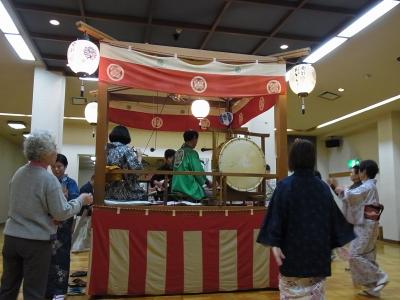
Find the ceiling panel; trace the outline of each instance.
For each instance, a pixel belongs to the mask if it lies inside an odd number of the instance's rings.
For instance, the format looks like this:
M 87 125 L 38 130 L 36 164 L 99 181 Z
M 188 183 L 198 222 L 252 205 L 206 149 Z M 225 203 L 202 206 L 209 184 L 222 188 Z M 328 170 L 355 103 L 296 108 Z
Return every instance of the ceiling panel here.
M 267 33 L 271 31 L 274 26 L 288 11 L 287 9 L 278 7 L 270 6 L 263 5 L 259 3 L 248 3 L 234 2 L 224 14 L 219 26 L 226 27 L 262 31 Z M 247 20 L 244 23 L 243 20 Z
M 242 36 L 232 35 L 220 33 L 214 33 L 211 38 L 207 45 L 206 49 L 209 50 L 222 51 L 227 52 L 248 53 L 252 51 L 257 45 L 261 40 L 260 38 L 256 38 L 247 36 Z
M 15 0 L 11 2 L 16 3 L 34 5 L 49 6 L 53 7 L 60 8 L 75 10 L 79 10 L 79 0 Z
M 206 33 L 195 31 L 191 31 L 183 30 L 179 36 L 177 40 L 173 37 L 176 32 L 173 28 L 157 27 L 153 27 L 151 31 L 150 39 L 150 43 L 160 45 L 166 45 L 187 48 L 198 48 L 205 37 Z
M 260 55 L 268 55 L 273 54 L 290 51 L 299 49 L 303 48 L 312 47 L 313 45 L 317 45 L 317 43 L 309 43 L 311 42 L 293 40 L 281 39 L 274 38 L 269 40 L 268 41 L 257 53 Z M 285 44 L 289 46 L 289 48 L 285 50 L 280 49 L 281 44 L 282 45 Z
M 120 0 L 114 1 L 84 0 L 84 7 L 86 12 L 91 13 L 99 13 L 120 15 L 142 17 L 146 17 L 148 13 L 149 0 Z M 70 0 L 74 2 L 78 0 Z
M 223 0 L 203 0 L 199 1 L 189 0 L 158 0 L 155 1 L 153 18 L 155 19 L 172 20 L 180 22 L 184 22 L 207 25 L 211 25 L 218 13 L 220 9 L 225 1 Z
M 144 25 L 128 23 L 124 22 L 112 22 L 104 20 L 90 20 L 88 24 L 111 36 L 116 39 L 125 41 L 138 42 L 143 42 L 144 30 L 145 26 Z

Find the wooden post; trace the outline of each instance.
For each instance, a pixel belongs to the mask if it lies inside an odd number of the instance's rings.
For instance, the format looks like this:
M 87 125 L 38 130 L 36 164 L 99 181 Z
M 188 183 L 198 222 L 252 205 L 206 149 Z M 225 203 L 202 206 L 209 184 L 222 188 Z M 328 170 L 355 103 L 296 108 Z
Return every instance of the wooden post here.
M 214 172 L 219 172 L 218 166 L 217 163 L 217 159 L 216 155 L 217 153 L 216 151 L 217 147 L 216 142 L 217 144 L 216 137 L 216 132 L 214 131 L 212 131 L 212 152 L 211 171 Z M 217 195 L 217 183 L 218 177 L 212 177 L 212 193 L 213 197 L 216 197 Z
M 278 177 L 277 179 L 280 180 L 286 177 L 288 173 L 288 160 L 287 137 L 287 95 L 280 95 L 278 101 L 275 105 L 275 126 L 276 130 L 275 134 L 276 148 L 276 173 Z
M 261 189 L 260 192 L 265 195 L 266 195 L 266 179 L 264 178 L 263 177 L 261 185 Z M 264 155 L 264 159 L 266 155 L 265 141 L 265 137 L 260 137 L 261 139 L 261 148 Z
M 94 192 L 94 204 L 100 205 L 104 203 L 105 193 L 105 176 L 106 158 L 106 154 L 105 149 L 107 144 L 108 138 L 108 91 L 107 93 L 108 84 L 99 82 L 98 87 L 98 112 L 96 134 L 96 162 L 95 169 Z

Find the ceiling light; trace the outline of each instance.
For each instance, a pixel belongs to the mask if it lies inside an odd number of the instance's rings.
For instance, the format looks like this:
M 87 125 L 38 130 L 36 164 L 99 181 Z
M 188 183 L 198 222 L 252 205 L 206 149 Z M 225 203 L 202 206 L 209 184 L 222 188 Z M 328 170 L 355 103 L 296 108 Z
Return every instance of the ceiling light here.
M 343 37 L 350 38 L 369 25 L 399 4 L 399 1 L 389 0 L 384 0 L 379 3 L 360 17 L 350 25 L 337 35 Z
M 280 46 L 280 49 L 285 50 L 289 48 L 289 46 L 285 44 L 284 44 Z
M 22 60 L 27 60 L 34 61 L 35 59 L 32 53 L 27 45 L 21 35 L 15 34 L 5 34 L 6 37 L 8 41 L 14 49 L 15 51 Z
M 10 127 L 14 129 L 20 130 L 21 129 L 25 129 L 26 127 L 24 122 L 20 121 L 8 121 L 7 123 L 9 127 Z
M 59 20 L 53 19 L 49 21 L 50 24 L 56 26 L 60 25 L 60 22 L 58 21 Z
M 18 30 L 11 17 L 4 6 L 2 2 L 0 0 L 0 28 L 3 33 L 19 34 Z
M 94 156 L 90 156 L 90 160 L 92 161 L 96 161 L 96 157 Z
M 88 81 L 98 81 L 98 77 L 79 77 L 79 80 Z
M 23 135 L 24 138 L 28 138 L 30 135 L 30 133 L 28 132 L 24 132 Z
M 342 44 L 347 40 L 347 38 L 339 37 L 334 37 L 314 51 L 302 61 L 306 63 L 311 63 L 311 64 L 316 62 Z
M 338 122 L 349 118 L 354 116 L 365 112 L 384 105 L 395 101 L 399 99 L 400 99 L 400 93 L 399 95 L 392 97 L 372 105 L 362 109 L 356 111 L 338 118 L 322 124 L 317 126 L 317 128 L 322 128 L 327 126 Z
M 339 93 L 340 92 L 344 92 L 344 88 L 338 88 Z
M 0 113 L 0 116 L 5 116 L 20 117 L 30 117 L 33 115 L 22 114 L 6 113 Z

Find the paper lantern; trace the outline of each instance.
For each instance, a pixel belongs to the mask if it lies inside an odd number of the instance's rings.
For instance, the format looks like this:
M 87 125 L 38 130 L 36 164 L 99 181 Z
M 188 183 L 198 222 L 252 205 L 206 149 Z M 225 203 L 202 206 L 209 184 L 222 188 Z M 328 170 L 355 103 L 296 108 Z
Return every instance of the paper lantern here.
M 85 114 L 85 118 L 88 123 L 92 125 L 96 125 L 97 123 L 98 105 L 98 103 L 96 102 L 91 102 L 86 105 L 84 113 Z
M 289 85 L 292 91 L 299 96 L 302 100 L 302 112 L 304 115 L 305 111 L 304 98 L 310 94 L 314 88 L 316 84 L 316 73 L 314 67 L 309 64 L 299 64 L 292 68 L 289 72 L 288 77 Z
M 209 105 L 208 101 L 204 100 L 200 99 L 202 100 L 197 100 L 193 101 L 191 107 L 191 111 L 194 117 L 201 119 L 205 118 L 209 113 L 210 109 L 210 105 Z
M 78 73 L 87 75 L 91 75 L 96 72 L 99 64 L 100 56 L 98 47 L 93 43 L 88 40 L 76 40 L 70 44 L 67 53 L 68 65 L 74 73 Z

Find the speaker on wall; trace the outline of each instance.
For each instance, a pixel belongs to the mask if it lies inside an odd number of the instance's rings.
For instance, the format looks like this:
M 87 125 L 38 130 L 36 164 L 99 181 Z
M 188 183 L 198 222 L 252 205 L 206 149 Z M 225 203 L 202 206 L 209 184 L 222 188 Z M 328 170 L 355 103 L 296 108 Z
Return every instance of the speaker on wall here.
M 332 138 L 330 139 L 325 141 L 325 144 L 327 148 L 331 148 L 340 147 L 341 144 L 341 140 L 337 138 Z

